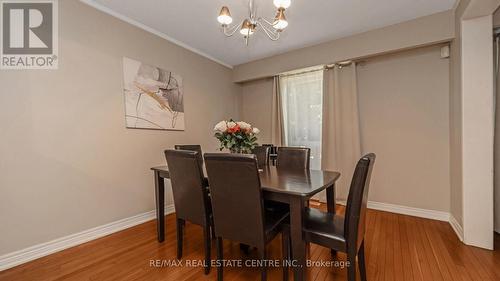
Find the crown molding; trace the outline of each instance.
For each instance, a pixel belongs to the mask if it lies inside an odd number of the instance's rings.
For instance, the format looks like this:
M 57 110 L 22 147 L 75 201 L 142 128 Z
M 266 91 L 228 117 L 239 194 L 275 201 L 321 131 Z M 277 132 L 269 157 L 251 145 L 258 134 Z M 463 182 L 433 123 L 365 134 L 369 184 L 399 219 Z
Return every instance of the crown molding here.
M 141 29 L 157 36 L 194 53 L 213 61 L 230 69 L 233 69 L 233 66 L 222 61 L 214 57 L 171 37 L 166 34 L 146 25 L 139 22 L 115 11 L 103 5 L 98 3 L 93 0 L 81 0 L 79 1 L 98 10 L 112 16 Z

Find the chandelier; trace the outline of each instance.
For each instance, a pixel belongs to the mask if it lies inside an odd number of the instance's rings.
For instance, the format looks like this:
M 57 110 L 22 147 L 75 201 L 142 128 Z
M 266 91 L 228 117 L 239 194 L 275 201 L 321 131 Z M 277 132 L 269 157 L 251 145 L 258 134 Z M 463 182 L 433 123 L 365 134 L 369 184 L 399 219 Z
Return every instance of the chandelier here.
M 241 23 L 230 26 L 233 21 L 228 6 L 223 6 L 217 18 L 222 27 L 222 32 L 228 37 L 233 36 L 239 29 L 239 33 L 244 37 L 246 46 L 248 43 L 250 36 L 256 32 L 258 28 L 262 29 L 269 39 L 276 41 L 279 39 L 281 33 L 288 25 L 284 12 L 291 4 L 291 0 L 274 0 L 273 2 L 277 9 L 276 15 L 273 20 L 268 20 L 262 17 L 258 17 L 256 13 L 256 8 L 254 0 L 249 0 L 248 8 L 249 12 L 249 17 L 244 19 Z

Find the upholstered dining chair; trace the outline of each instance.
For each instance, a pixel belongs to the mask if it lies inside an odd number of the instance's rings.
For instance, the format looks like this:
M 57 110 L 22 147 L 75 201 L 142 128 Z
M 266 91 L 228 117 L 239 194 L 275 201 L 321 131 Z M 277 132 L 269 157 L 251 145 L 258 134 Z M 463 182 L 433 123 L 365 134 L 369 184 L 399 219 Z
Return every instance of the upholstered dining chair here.
M 273 144 L 262 144 L 262 146 L 270 147 L 269 148 L 269 161 L 271 165 L 275 166 L 277 150 L 277 147 Z
M 173 194 L 177 220 L 177 258 L 181 260 L 183 249 L 183 241 L 185 222 L 188 221 L 194 224 L 202 226 L 203 230 L 205 253 L 205 274 L 209 274 L 211 262 L 211 233 L 210 229 L 213 228 L 213 219 L 209 196 L 204 179 L 204 175 L 199 160 L 199 152 L 195 151 L 181 150 L 166 150 L 165 154 L 169 170 Z
M 223 261 L 223 238 L 239 242 L 243 244 L 256 247 L 262 260 L 266 260 L 266 245 L 280 233 L 282 233 L 282 247 L 283 259 L 287 259 L 289 255 L 289 228 L 286 223 L 289 215 L 288 211 L 270 212 L 265 210 L 256 157 L 252 154 L 245 155 L 233 154 L 208 153 L 204 156 L 211 187 L 211 197 L 213 212 L 218 260 Z M 217 280 L 223 281 L 223 266 L 217 266 Z M 262 266 L 261 271 L 261 280 L 267 280 L 266 266 Z M 288 268 L 284 262 L 283 273 L 283 280 L 288 280 Z
M 194 145 L 190 144 L 192 145 L 176 145 L 174 146 L 175 150 L 180 150 L 195 151 L 199 153 L 198 156 L 198 161 L 199 161 L 201 166 L 203 166 L 203 155 L 201 145 Z
M 277 147 L 275 145 L 271 144 L 262 144 L 262 146 L 265 146 L 270 148 L 269 154 L 270 153 L 276 153 L 276 151 Z
M 270 147 L 268 146 L 256 146 L 252 151 L 252 153 L 256 155 L 257 161 L 259 167 L 268 166 L 269 164 L 269 159 Z
M 366 281 L 365 248 L 364 242 L 366 214 L 369 186 L 372 171 L 376 156 L 372 152 L 362 157 L 358 162 L 353 175 L 344 216 L 320 211 L 318 209 L 306 208 L 304 215 L 303 228 L 304 239 L 308 242 L 318 244 L 333 250 L 347 253 L 347 258 L 349 262 L 348 273 L 348 281 L 356 281 L 356 255 L 358 258 L 361 280 Z
M 276 165 L 278 168 L 299 169 L 309 169 L 310 165 L 310 148 L 296 147 L 278 147 L 277 152 L 277 161 Z

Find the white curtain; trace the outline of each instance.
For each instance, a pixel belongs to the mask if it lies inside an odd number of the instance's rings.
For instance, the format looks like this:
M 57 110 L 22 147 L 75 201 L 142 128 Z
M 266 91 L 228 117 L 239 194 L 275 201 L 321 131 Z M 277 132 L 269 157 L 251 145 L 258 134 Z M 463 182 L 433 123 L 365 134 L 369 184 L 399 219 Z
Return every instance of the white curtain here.
M 314 71 L 307 71 L 303 73 L 284 75 L 280 77 L 280 85 L 284 123 L 284 144 L 288 146 L 298 146 L 309 147 L 311 150 L 311 169 L 320 169 L 321 163 L 321 136 L 322 94 L 323 74 L 321 69 Z
M 272 109 L 272 118 L 271 131 L 272 143 L 277 146 L 284 146 L 284 129 L 283 112 L 281 96 L 280 85 L 280 81 L 279 76 L 274 76 L 273 86 Z
M 355 166 L 361 155 L 357 86 L 356 71 L 356 66 L 354 63 L 350 65 L 342 67 L 337 66 L 323 71 L 323 113 L 322 136 L 322 150 L 321 165 L 323 170 L 339 171 L 342 176 L 336 184 L 336 197 L 340 200 L 346 200 L 348 193 L 350 183 Z

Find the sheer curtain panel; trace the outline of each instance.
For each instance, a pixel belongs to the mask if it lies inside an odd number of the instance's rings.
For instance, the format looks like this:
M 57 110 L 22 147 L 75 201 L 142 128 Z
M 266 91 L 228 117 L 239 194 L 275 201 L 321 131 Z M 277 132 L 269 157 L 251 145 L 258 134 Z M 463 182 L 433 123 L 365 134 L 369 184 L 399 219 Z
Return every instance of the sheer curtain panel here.
M 320 169 L 321 165 L 321 145 L 322 113 L 323 75 L 322 70 L 293 74 L 280 76 L 280 88 L 282 103 L 284 126 L 284 144 L 288 146 L 310 147 L 311 151 L 311 169 Z

